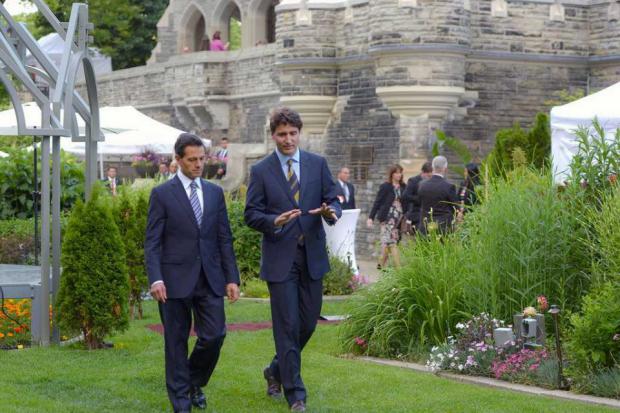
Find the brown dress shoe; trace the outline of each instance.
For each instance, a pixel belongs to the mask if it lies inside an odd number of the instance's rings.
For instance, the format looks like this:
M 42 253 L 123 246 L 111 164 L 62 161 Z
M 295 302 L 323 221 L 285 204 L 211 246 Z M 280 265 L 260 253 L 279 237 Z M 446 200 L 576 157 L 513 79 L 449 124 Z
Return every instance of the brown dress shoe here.
M 292 404 L 290 410 L 293 412 L 304 412 L 306 411 L 305 402 L 302 400 L 298 400 Z
M 273 375 L 269 367 L 264 369 L 263 374 L 267 382 L 267 395 L 272 398 L 281 398 L 282 396 L 281 383 Z

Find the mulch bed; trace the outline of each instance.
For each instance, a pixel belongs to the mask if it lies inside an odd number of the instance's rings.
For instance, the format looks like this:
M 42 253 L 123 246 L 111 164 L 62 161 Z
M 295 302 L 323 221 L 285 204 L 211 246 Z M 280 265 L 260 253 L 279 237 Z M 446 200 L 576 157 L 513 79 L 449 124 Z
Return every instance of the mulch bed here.
M 227 331 L 257 331 L 267 329 L 269 329 L 273 326 L 271 322 L 249 322 L 247 323 L 235 323 L 227 324 Z M 145 327 L 151 330 L 160 334 L 163 335 L 163 324 L 150 324 Z M 319 324 L 337 324 L 340 322 L 338 321 L 319 320 Z M 195 336 L 195 331 L 194 333 L 193 327 L 189 335 Z

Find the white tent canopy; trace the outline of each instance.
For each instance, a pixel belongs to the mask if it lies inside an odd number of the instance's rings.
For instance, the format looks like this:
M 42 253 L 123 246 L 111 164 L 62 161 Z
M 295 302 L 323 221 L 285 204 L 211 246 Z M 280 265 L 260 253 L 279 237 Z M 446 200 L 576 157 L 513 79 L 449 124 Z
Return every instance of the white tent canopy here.
M 59 34 L 55 32 L 53 32 L 36 40 L 41 49 L 54 63 L 56 67 L 60 67 L 62 56 L 64 52 L 65 42 Z M 89 55 L 96 75 L 106 74 L 112 72 L 112 62 L 110 57 L 102 54 L 96 49 L 91 47 L 89 50 Z M 28 65 L 40 67 L 40 66 L 32 54 L 28 50 L 26 60 Z M 77 80 L 84 80 L 84 70 L 78 70 Z
M 162 123 L 151 118 L 131 106 L 124 106 L 120 107 L 104 107 L 100 109 L 101 128 L 105 136 L 105 141 L 98 144 L 98 152 L 102 154 L 128 155 L 141 153 L 146 149 L 163 154 L 172 154 L 174 144 L 177 138 L 183 131 Z M 14 110 L 10 109 L 0 113 L 0 135 L 16 135 L 17 125 Z M 37 104 L 30 102 L 23 105 L 27 126 L 32 127 L 40 124 L 41 118 L 40 110 Z M 64 151 L 83 155 L 85 144 L 81 142 L 72 142 L 71 138 L 61 138 L 61 147 Z M 84 121 L 77 115 L 79 128 L 84 129 Z M 212 143 L 208 140 L 204 140 L 208 147 Z
M 551 131 L 554 178 L 556 183 L 564 182 L 569 173 L 569 165 L 578 148 L 575 131 L 581 127 L 590 128 L 594 118 L 597 118 L 605 132 L 606 137 L 612 139 L 620 125 L 620 82 L 605 89 L 570 103 L 552 108 L 551 113 Z

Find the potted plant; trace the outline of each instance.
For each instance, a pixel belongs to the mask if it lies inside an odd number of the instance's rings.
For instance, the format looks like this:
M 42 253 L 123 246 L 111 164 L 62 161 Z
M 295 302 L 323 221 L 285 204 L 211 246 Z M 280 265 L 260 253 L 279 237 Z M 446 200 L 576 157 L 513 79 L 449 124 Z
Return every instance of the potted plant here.
M 157 174 L 160 161 L 160 157 L 156 153 L 149 149 L 145 149 L 142 153 L 132 156 L 132 166 L 135 170 L 137 175 L 142 178 L 155 176 Z

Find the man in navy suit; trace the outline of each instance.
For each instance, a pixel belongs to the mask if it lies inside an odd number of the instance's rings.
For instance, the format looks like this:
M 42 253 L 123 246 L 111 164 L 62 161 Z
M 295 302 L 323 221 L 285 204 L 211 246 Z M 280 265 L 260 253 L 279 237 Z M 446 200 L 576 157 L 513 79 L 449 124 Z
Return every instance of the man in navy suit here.
M 350 170 L 346 167 L 342 167 L 339 172 L 337 176 L 338 198 L 341 204 L 342 210 L 356 209 L 355 196 L 355 189 L 353 185 L 349 182 L 350 176 Z
M 270 129 L 277 149 L 252 167 L 247 195 L 245 218 L 247 224 L 263 234 L 261 267 L 260 272 L 261 278 L 267 281 L 270 294 L 271 307 L 276 354 L 263 374 L 267 382 L 269 396 L 276 398 L 282 396 L 282 389 L 292 411 L 305 411 L 306 391 L 300 374 L 302 350 L 314 332 L 322 305 L 322 278 L 329 268 L 325 237 L 322 219 L 332 226 L 341 215 L 341 208 L 337 196 L 337 188 L 324 158 L 298 149 L 302 124 L 299 114 L 289 108 L 281 108 L 273 112 L 270 118 Z
M 179 169 L 175 177 L 153 189 L 150 200 L 145 245 L 146 264 L 152 295 L 159 303 L 160 315 L 164 326 L 166 382 L 169 397 L 175 412 L 190 412 L 192 405 L 206 409 L 206 398 L 201 388 L 206 386 L 217 362 L 226 332 L 223 295 L 233 302 L 239 298 L 239 274 L 233 249 L 232 237 L 222 188 L 201 179 L 206 155 L 202 141 L 194 135 L 185 133 L 180 135 L 175 144 L 175 156 Z M 197 341 L 188 361 L 188 339 L 192 322 L 192 311 Z

